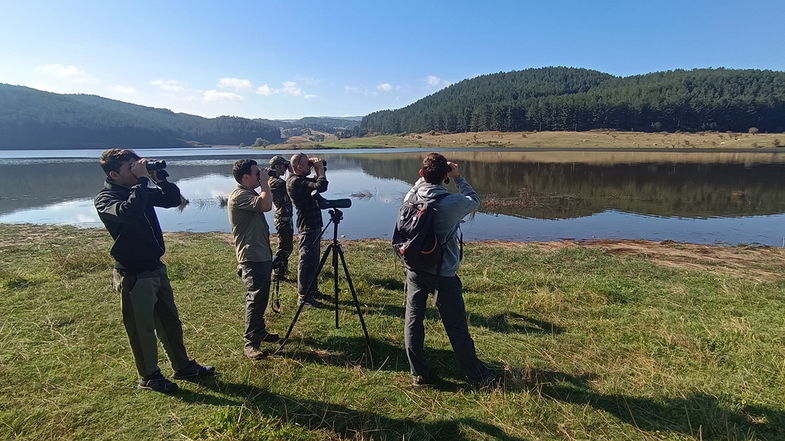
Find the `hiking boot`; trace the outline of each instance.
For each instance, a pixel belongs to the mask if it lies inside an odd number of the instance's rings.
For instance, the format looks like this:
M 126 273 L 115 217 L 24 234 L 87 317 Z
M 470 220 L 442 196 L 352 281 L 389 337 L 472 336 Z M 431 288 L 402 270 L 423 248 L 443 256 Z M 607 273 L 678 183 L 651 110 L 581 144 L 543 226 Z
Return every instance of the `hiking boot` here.
M 262 352 L 258 346 L 249 345 L 244 347 L 244 354 L 248 359 L 255 360 L 263 359 L 266 355 Z
M 326 305 L 323 304 L 317 300 L 311 297 L 307 298 L 300 296 L 298 299 L 298 306 L 300 305 L 304 305 L 305 307 L 309 307 L 319 309 L 326 308 Z
M 177 384 L 169 380 L 162 375 L 160 371 L 157 371 L 146 379 L 138 380 L 137 389 L 142 390 L 150 390 L 161 393 L 167 394 L 176 393 L 179 389 Z
M 263 336 L 261 340 L 262 342 L 273 343 L 277 343 L 281 340 L 279 334 L 273 333 L 268 333 Z
M 216 373 L 214 367 L 201 365 L 194 360 L 190 360 L 189 365 L 184 368 L 179 370 L 174 373 L 173 378 L 187 380 L 196 380 L 208 377 L 213 377 Z
M 441 382 L 441 378 L 433 371 L 424 376 L 412 375 L 412 387 L 417 388 L 426 388 L 433 387 L 437 385 Z

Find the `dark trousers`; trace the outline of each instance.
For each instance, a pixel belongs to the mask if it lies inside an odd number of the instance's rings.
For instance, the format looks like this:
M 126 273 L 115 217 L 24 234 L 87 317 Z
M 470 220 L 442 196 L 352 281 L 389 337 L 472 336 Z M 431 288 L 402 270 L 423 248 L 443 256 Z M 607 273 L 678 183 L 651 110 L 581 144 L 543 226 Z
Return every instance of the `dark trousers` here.
M 264 262 L 243 262 L 238 265 L 238 274 L 243 281 L 246 289 L 245 301 L 245 321 L 244 344 L 247 346 L 253 346 L 258 347 L 264 337 L 267 333 L 264 316 L 268 303 L 270 290 L 272 261 Z
M 134 356 L 138 373 L 144 380 L 159 371 L 157 339 L 161 341 L 174 370 L 178 371 L 188 366 L 189 360 L 184 344 L 182 326 L 165 266 L 162 265 L 159 269 L 135 274 L 126 274 L 115 269 L 113 273 L 113 286 L 121 295 L 121 304 L 123 321 Z
M 279 242 L 277 251 L 274 258 L 277 260 L 277 265 L 274 269 L 276 275 L 283 276 L 288 272 L 288 260 L 293 250 L 293 225 L 291 219 L 287 221 L 275 221 L 275 226 L 277 231 Z
M 461 281 L 458 276 L 448 277 L 441 277 L 424 273 L 418 273 L 407 270 L 406 275 L 405 347 L 412 375 L 427 376 L 430 372 L 424 353 L 424 340 L 425 336 L 424 323 L 427 301 L 429 293 L 435 293 L 435 302 L 454 352 L 462 369 L 469 381 L 479 382 L 493 374 L 477 357 L 474 343 L 469 333 Z
M 309 284 L 316 274 L 320 260 L 320 241 L 316 240 L 321 232 L 318 228 L 314 230 L 309 230 L 300 234 L 299 241 L 299 253 L 298 276 L 297 282 L 299 295 L 304 296 Z M 313 292 L 318 290 L 318 284 L 315 280 L 310 291 Z

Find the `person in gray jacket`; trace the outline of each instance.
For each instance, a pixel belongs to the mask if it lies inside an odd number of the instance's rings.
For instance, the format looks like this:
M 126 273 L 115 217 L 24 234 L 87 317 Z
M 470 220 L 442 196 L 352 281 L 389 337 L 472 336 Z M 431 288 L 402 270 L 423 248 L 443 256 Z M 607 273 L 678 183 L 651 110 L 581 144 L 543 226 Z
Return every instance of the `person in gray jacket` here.
M 424 354 L 424 321 L 428 295 L 434 292 L 434 299 L 450 341 L 459 363 L 471 385 L 477 388 L 498 385 L 497 379 L 489 368 L 477 358 L 474 342 L 469 332 L 460 278 L 456 274 L 462 257 L 457 238 L 458 227 L 463 217 L 477 209 L 480 203 L 478 195 L 466 180 L 460 174 L 458 165 L 437 153 L 430 153 L 425 157 L 420 173 L 421 177 L 407 194 L 405 200 L 412 198 L 431 199 L 441 197 L 435 206 L 433 222 L 434 232 L 442 247 L 442 262 L 432 268 L 416 271 L 406 268 L 405 347 L 414 387 L 425 387 L 439 383 L 439 378 L 427 364 Z M 460 193 L 450 194 L 443 184 L 448 183 L 450 178 L 454 180 Z

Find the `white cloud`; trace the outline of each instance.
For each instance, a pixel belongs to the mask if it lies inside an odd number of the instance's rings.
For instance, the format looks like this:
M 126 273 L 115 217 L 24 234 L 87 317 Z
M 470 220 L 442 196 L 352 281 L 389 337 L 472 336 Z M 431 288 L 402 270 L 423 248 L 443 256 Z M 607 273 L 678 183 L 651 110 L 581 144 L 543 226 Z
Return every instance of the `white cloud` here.
M 203 92 L 203 100 L 208 103 L 213 102 L 238 102 L 246 100 L 244 97 L 235 93 L 231 92 L 222 92 L 214 90 L 208 90 Z
M 135 88 L 127 86 L 119 85 L 115 85 L 111 87 L 111 89 L 114 93 L 125 96 L 132 96 L 137 94 L 137 90 Z
M 221 78 L 218 83 L 218 87 L 224 89 L 230 88 L 236 91 L 240 91 L 252 88 L 252 85 L 250 81 L 246 79 L 234 78 Z
M 259 86 L 256 90 L 256 94 L 262 95 L 265 96 L 270 96 L 278 93 L 278 91 L 272 88 L 267 84 L 263 84 L 265 85 Z
M 282 83 L 281 84 L 281 89 L 276 89 L 271 87 L 267 84 L 257 87 L 255 91 L 256 94 L 266 96 L 271 96 L 277 94 L 282 94 L 290 96 L 301 97 L 305 99 L 312 99 L 317 97 L 317 95 L 305 92 L 295 81 L 287 81 Z
M 154 80 L 149 82 L 150 84 L 157 87 L 163 91 L 168 92 L 181 92 L 185 89 L 179 81 L 175 80 Z
M 307 86 L 315 86 L 321 84 L 322 80 L 311 77 L 298 77 L 297 79 L 298 81 L 302 81 Z
M 88 74 L 83 70 L 73 65 L 51 64 L 49 65 L 40 66 L 35 68 L 35 72 L 60 79 L 62 79 L 77 83 L 81 83 L 96 82 L 95 78 Z
M 389 92 L 393 90 L 393 86 L 389 83 L 382 83 L 376 86 L 377 89 L 384 92 Z
M 344 89 L 345 93 L 358 94 L 362 94 L 363 92 L 363 90 L 362 89 L 358 87 L 348 86 L 344 86 Z
M 287 95 L 294 96 L 300 96 L 304 95 L 303 90 L 299 87 L 298 87 L 296 82 L 291 81 L 287 81 L 282 83 L 282 87 L 281 92 Z
M 448 81 L 444 80 L 437 76 L 433 75 L 428 75 L 426 78 L 426 83 L 431 87 L 445 87 L 450 84 Z

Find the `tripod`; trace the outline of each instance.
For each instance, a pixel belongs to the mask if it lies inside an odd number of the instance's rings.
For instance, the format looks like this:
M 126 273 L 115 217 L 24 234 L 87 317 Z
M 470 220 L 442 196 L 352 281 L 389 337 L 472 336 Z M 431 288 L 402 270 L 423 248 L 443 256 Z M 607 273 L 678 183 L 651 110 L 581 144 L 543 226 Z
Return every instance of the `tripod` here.
M 373 356 L 369 336 L 361 310 L 358 298 L 345 258 L 344 252 L 342 246 L 338 240 L 338 226 L 343 217 L 342 211 L 336 208 L 329 209 L 330 221 L 315 240 L 314 244 L 318 243 L 331 223 L 333 224 L 333 240 L 327 247 L 322 256 L 316 272 L 314 276 L 309 283 L 306 290 L 305 299 L 307 301 L 311 295 L 311 291 L 319 277 L 330 253 L 332 251 L 333 286 L 334 288 L 335 323 L 336 329 L 340 329 L 339 322 L 339 312 L 338 295 L 340 290 L 338 287 L 338 261 L 339 255 L 348 284 L 350 289 L 366 342 L 369 359 L 373 364 Z M 286 334 L 281 341 L 279 349 L 275 352 L 282 350 L 286 344 L 303 309 L 305 302 L 301 302 L 289 327 Z

